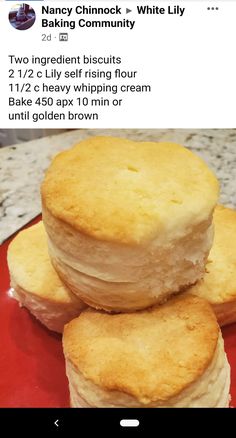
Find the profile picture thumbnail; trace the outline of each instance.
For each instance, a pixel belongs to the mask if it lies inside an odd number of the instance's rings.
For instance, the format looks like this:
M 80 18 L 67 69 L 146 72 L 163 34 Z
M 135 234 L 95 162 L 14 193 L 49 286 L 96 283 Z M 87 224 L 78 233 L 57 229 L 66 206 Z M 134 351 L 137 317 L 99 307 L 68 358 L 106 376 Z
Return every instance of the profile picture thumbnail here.
M 26 30 L 33 26 L 36 16 L 34 9 L 29 5 L 25 3 L 17 3 L 12 7 L 11 8 L 9 14 L 9 21 L 12 26 L 16 29 L 21 30 Z

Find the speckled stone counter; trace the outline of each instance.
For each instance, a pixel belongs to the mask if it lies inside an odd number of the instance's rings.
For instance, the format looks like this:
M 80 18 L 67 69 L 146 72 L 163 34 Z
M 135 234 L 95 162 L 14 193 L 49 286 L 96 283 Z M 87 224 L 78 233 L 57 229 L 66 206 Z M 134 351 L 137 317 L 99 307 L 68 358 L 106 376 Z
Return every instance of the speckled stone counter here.
M 93 135 L 110 135 L 129 138 L 136 140 L 143 140 L 158 141 L 162 140 L 178 142 L 189 148 L 201 156 L 215 172 L 221 183 L 221 203 L 236 208 L 236 130 L 136 130 L 84 130 L 70 131 L 65 133 L 7 147 L 0 149 L 0 243 L 38 214 L 41 210 L 39 188 L 44 172 L 48 166 L 52 157 L 58 152 L 69 147 L 87 137 Z

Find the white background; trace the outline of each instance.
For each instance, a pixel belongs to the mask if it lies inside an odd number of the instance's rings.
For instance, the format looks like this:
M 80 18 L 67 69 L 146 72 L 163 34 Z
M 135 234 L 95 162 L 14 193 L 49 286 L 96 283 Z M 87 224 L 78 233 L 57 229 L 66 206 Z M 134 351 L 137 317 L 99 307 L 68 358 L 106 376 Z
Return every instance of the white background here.
M 88 1 L 83 4 L 99 7 L 115 4 L 132 9 L 132 14 L 111 17 L 118 20 L 125 18 L 136 21 L 134 29 L 77 29 L 69 31 L 69 43 L 62 43 L 57 40 L 59 32 L 68 31 L 67 29 L 41 29 L 40 13 L 42 4 L 50 4 L 54 7 L 75 6 L 78 2 L 27 2 L 35 8 L 37 19 L 34 26 L 26 31 L 15 30 L 9 23 L 8 14 L 13 2 L 0 3 L 1 71 L 1 109 L 0 128 L 67 128 L 71 127 L 96 128 L 235 128 L 236 122 L 236 2 L 225 1 L 219 2 L 208 1 L 152 2 L 139 2 L 139 4 L 166 6 L 171 3 L 187 8 L 183 17 L 172 15 L 137 15 L 136 10 L 136 2 L 112 2 Z M 123 60 L 122 69 L 139 70 L 139 82 L 152 84 L 152 93 L 121 96 L 126 101 L 121 108 L 103 108 L 100 120 L 96 121 L 70 122 L 66 121 L 42 122 L 36 123 L 8 121 L 8 54 L 14 54 L 18 56 L 29 56 L 33 54 L 41 56 L 57 56 L 62 53 L 71 56 L 90 54 L 94 56 L 121 56 Z M 41 42 L 41 33 L 52 33 L 53 42 Z M 108 20 L 110 16 L 85 16 L 86 19 L 98 19 Z M 220 11 L 207 11 L 208 6 L 218 6 Z M 62 17 L 68 20 L 82 18 L 75 14 L 71 17 Z M 44 15 L 43 18 L 53 19 L 55 16 Z M 68 64 L 64 68 L 69 69 Z

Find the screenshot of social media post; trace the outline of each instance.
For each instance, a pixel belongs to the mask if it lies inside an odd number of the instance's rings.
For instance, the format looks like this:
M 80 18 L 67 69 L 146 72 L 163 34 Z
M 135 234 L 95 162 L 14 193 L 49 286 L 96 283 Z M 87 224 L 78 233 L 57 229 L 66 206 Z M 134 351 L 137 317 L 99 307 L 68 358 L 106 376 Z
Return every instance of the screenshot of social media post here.
M 108 408 L 115 428 L 121 432 L 127 428 L 146 431 L 145 416 L 181 415 L 185 408 L 234 408 L 236 404 L 236 89 L 235 25 L 236 2 L 224 0 L 100 1 L 0 1 L 1 70 L 0 77 L 0 327 L 1 336 L 0 369 L 0 407 L 11 417 L 14 408 L 52 408 L 47 421 L 53 431 L 66 429 L 64 415 L 84 413 L 87 423 Z M 218 412 L 234 412 L 230 409 Z

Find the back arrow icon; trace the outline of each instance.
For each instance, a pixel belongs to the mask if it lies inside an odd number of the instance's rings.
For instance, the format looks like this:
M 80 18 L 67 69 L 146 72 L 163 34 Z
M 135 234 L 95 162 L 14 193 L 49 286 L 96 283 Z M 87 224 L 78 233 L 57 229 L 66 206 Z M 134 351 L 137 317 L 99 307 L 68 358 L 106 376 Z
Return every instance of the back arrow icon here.
M 126 14 L 130 13 L 131 12 L 133 11 L 127 8 L 126 9 Z
M 58 420 L 59 422 L 58 418 L 54 423 L 57 427 L 59 427 Z

